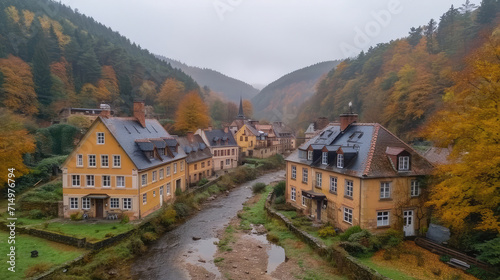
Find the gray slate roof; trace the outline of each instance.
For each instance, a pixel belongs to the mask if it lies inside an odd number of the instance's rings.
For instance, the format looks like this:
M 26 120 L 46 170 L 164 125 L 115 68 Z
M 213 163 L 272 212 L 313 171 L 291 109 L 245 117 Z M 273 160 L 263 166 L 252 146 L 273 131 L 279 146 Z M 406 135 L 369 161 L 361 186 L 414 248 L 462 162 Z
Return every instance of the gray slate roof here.
M 215 129 L 210 131 L 206 130 L 202 131 L 204 132 L 208 142 L 207 144 L 211 147 L 220 147 L 233 146 L 237 146 L 237 144 L 231 132 L 224 132 L 224 130 L 219 129 Z M 224 141 L 218 141 L 216 140 L 220 140 L 225 137 L 229 140 L 228 141 L 227 145 Z
M 193 135 L 193 142 L 189 142 L 187 137 L 176 137 L 177 140 L 180 146 L 184 151 L 187 155 L 186 159 L 187 163 L 191 163 L 196 162 L 207 159 L 212 157 L 210 150 L 206 145 L 200 135 Z
M 139 170 L 147 169 L 186 157 L 186 155 L 182 149 L 178 149 L 173 158 L 165 155 L 160 155 L 160 158 L 150 159 L 145 155 L 144 151 L 148 151 L 151 149 L 151 145 L 155 146 L 155 144 L 163 138 L 171 138 L 171 136 L 161 125 L 157 120 L 151 119 L 145 119 L 146 127 L 142 127 L 140 123 L 134 118 L 105 118 L 99 117 L 100 119 L 109 130 Z M 173 139 L 166 139 L 166 144 L 171 147 L 175 147 L 177 140 Z M 148 142 L 138 141 L 136 140 L 153 140 Z M 160 149 L 164 145 L 159 145 L 156 149 Z M 169 143 L 173 146 L 168 145 Z

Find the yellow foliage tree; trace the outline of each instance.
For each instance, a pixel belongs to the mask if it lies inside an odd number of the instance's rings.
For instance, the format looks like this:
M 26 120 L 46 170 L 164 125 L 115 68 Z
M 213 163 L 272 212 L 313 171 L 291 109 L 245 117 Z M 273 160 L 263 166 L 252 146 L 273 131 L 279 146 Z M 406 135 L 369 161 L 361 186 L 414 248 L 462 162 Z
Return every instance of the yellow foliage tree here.
M 245 117 L 250 118 L 253 116 L 253 106 L 250 100 L 243 100 L 242 103 L 244 115 Z
M 4 108 L 0 108 L 0 119 L 2 120 L 0 123 L 0 166 L 5 169 L 9 168 L 13 168 L 15 169 L 14 173 L 17 178 L 29 171 L 23 162 L 23 155 L 27 153 L 33 153 L 35 149 L 34 139 L 23 126 L 22 118 L 13 114 Z M 4 187 L 7 182 L 7 176 L 0 176 L 0 189 Z
M 34 88 L 33 76 L 31 71 L 31 67 L 20 58 L 12 55 L 10 55 L 6 58 L 0 59 L 0 70 L 4 76 L 3 91 L 4 96 L 2 101 L 4 106 L 15 112 L 19 112 L 28 116 L 35 115 L 38 111 L 38 106 L 37 97 Z
M 170 118 L 174 117 L 180 101 L 182 99 L 185 88 L 183 83 L 172 78 L 169 78 L 163 83 L 157 97 L 157 104 L 166 112 L 166 116 Z
M 5 12 L 6 14 L 13 22 L 18 23 L 20 22 L 20 18 L 19 13 L 16 7 L 12 6 L 8 6 L 10 7 L 5 8 Z
M 192 131 L 193 132 L 199 128 L 206 128 L 210 123 L 210 118 L 208 112 L 208 107 L 203 101 L 199 95 L 196 91 L 192 91 L 185 96 L 180 103 L 178 109 L 176 113 L 175 122 L 174 126 L 176 130 L 184 132 Z
M 453 162 L 438 167 L 436 173 L 438 181 L 431 191 L 429 205 L 434 206 L 441 220 L 456 231 L 473 228 L 477 230 L 500 232 L 500 106 L 500 29 L 496 29 L 487 44 L 468 57 L 465 68 L 454 76 L 455 85 L 447 90 L 445 97 L 445 109 L 435 116 L 426 131 L 427 136 L 441 146 L 454 145 L 450 158 Z
M 102 67 L 101 78 L 98 82 L 97 87 L 97 95 L 94 97 L 97 103 L 103 102 L 107 102 L 109 103 L 115 100 L 119 97 L 119 89 L 118 82 L 115 71 L 112 66 L 106 65 Z

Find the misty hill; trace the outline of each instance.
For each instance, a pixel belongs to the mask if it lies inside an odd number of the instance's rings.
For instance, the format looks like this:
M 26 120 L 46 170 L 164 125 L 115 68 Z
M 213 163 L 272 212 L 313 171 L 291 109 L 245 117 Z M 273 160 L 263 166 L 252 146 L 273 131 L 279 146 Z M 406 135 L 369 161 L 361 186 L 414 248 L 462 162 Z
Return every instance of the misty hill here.
M 378 122 L 406 140 L 413 139 L 434 113 L 443 108 L 443 98 L 447 90 L 457 83 L 457 73 L 463 69 L 465 64 L 473 60 L 476 50 L 488 44 L 488 37 L 499 25 L 500 20 L 497 15 L 500 10 L 500 2 L 484 1 L 478 9 L 471 5 L 465 4 L 459 9 L 452 7 L 441 16 L 439 22 L 432 20 L 424 26 L 411 28 L 408 37 L 377 45 L 353 58 L 342 62 L 319 83 L 317 91 L 300 109 L 299 116 L 294 123 L 304 130 L 308 123 L 319 117 L 326 117 L 332 120 L 337 119 L 338 115 L 348 111 L 348 103 L 352 101 L 354 111 L 359 114 L 361 122 Z
M 98 107 L 101 102 L 109 102 L 117 114 L 129 114 L 134 98 L 145 99 L 148 105 L 155 104 L 156 96 L 167 77 L 177 80 L 187 91 L 200 88 L 193 79 L 178 69 L 173 69 L 170 65 L 111 29 L 97 22 L 92 18 L 76 12 L 69 7 L 50 0 L 24 1 L 0 0 L 0 107 L 6 107 L 14 112 L 47 120 L 54 118 L 62 107 Z
M 270 121 L 288 121 L 296 117 L 296 114 L 301 104 L 315 93 L 315 87 L 320 78 L 338 65 L 341 61 L 325 61 L 292 72 L 282 77 L 263 88 L 252 100 L 254 107 L 254 117 L 261 119 L 266 119 Z
M 212 91 L 220 93 L 229 101 L 239 102 L 240 96 L 244 99 L 252 99 L 258 92 L 258 90 L 244 82 L 227 76 L 221 73 L 211 69 L 189 66 L 181 62 L 159 55 L 157 57 L 169 63 L 173 67 L 179 69 L 193 78 L 201 87 L 208 86 Z

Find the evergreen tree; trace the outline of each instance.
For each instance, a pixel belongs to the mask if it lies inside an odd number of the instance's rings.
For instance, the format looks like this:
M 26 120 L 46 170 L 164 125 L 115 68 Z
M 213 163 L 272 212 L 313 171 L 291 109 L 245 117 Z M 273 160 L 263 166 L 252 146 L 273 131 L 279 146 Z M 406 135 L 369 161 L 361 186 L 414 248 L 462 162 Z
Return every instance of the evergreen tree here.
M 496 0 L 482 0 L 476 20 L 478 23 L 483 24 L 488 24 L 492 22 L 498 11 L 499 7 L 500 6 L 498 1 Z
M 33 65 L 33 77 L 35 85 L 35 90 L 37 94 L 39 102 L 44 105 L 50 104 L 52 100 L 51 92 L 52 84 L 50 68 L 50 62 L 49 57 L 47 53 L 47 46 L 43 34 L 40 37 L 40 39 L 36 45 L 32 61 Z
M 423 31 L 422 27 L 416 27 L 418 28 L 412 27 L 410 30 L 408 40 L 411 46 L 412 45 L 414 47 L 419 43 L 422 37 L 422 31 Z
M 426 35 L 427 43 L 426 41 L 427 47 L 427 52 L 431 54 L 437 53 L 436 52 L 437 47 L 436 45 L 435 34 L 437 26 L 437 22 L 433 19 L 431 19 L 425 28 L 424 33 L 425 37 Z

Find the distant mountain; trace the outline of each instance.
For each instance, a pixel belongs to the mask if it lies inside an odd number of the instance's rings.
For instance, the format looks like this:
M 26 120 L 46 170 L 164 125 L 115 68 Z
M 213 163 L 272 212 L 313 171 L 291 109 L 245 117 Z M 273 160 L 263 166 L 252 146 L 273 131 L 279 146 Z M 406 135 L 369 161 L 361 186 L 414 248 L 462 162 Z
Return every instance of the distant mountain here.
M 258 95 L 253 98 L 252 101 L 254 108 L 254 116 L 259 119 L 266 119 L 270 121 L 288 121 L 294 119 L 301 104 L 314 94 L 316 90 L 316 85 L 322 77 L 338 65 L 341 61 L 325 61 L 297 70 L 282 77 L 263 88 Z
M 217 71 L 205 68 L 201 68 L 193 66 L 189 66 L 181 62 L 159 55 L 157 57 L 169 63 L 174 68 L 178 69 L 192 77 L 201 87 L 208 86 L 212 91 L 221 93 L 228 101 L 239 102 L 240 96 L 244 99 L 251 99 L 257 94 L 259 90 L 244 82 L 227 76 Z

